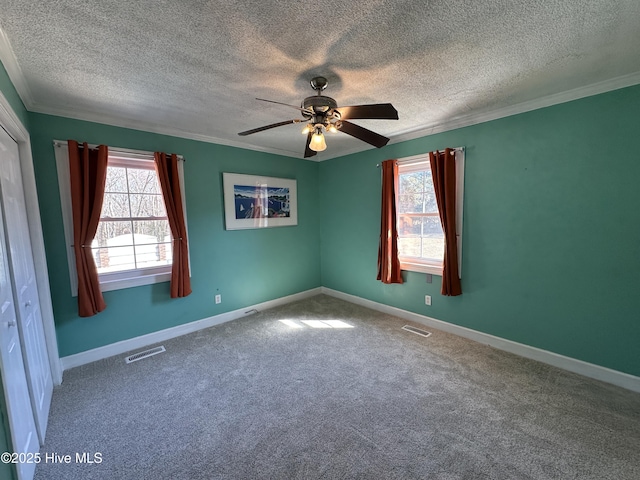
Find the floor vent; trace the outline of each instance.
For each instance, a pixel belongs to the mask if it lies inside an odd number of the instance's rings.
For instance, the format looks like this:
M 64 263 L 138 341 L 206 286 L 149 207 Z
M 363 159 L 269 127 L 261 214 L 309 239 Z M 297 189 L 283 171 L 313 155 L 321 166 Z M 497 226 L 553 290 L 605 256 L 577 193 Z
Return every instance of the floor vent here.
M 401 328 L 404 330 L 420 335 L 424 337 L 429 337 L 432 333 L 409 325 L 406 325 Z
M 129 356 L 125 358 L 127 364 L 155 355 L 162 353 L 166 351 L 164 346 L 160 346 L 154 348 L 137 353 Z

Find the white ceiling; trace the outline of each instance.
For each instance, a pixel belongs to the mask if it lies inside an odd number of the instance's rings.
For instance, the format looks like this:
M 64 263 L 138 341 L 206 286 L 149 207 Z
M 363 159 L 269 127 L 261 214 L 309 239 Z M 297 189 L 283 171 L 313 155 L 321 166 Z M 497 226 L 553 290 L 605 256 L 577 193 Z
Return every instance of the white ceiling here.
M 339 105 L 392 102 L 399 112 L 400 121 L 377 120 L 353 121 L 398 141 L 640 82 L 640 0 L 327 0 L 320 2 L 293 0 L 214 0 L 0 0 L 0 57 L 28 110 L 136 128 L 302 158 L 305 140 L 300 125 L 289 125 L 241 138 L 240 131 L 299 117 L 293 109 L 254 100 L 259 97 L 296 105 L 313 93 L 308 83 L 313 76 L 322 75 L 330 80 L 325 94 L 336 99 Z M 328 149 L 313 159 L 321 159 L 372 148 L 346 134 L 327 135 Z

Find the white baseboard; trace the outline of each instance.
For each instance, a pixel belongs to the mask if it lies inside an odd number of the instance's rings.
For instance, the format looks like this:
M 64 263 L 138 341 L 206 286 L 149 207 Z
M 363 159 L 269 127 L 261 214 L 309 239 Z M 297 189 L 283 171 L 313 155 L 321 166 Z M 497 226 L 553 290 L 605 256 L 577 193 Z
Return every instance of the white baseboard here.
M 252 310 L 264 310 L 321 294 L 321 286 L 309 290 L 246 307 L 166 329 L 111 344 L 65 357 L 60 358 L 63 371 L 72 368 L 100 360 L 154 344 L 243 317 L 253 313 Z
M 482 343 L 498 349 L 547 364 L 588 377 L 622 387 L 640 393 L 640 377 L 628 374 L 551 352 L 491 335 L 415 313 L 345 293 L 325 287 L 321 287 L 321 293 L 331 296 L 378 311 L 418 323 Z
M 60 358 L 63 371 L 72 368 L 161 342 L 216 325 L 247 316 L 251 310 L 264 310 L 314 296 L 321 293 L 388 314 L 447 332 L 485 344 L 495 348 L 615 385 L 640 393 L 640 377 L 635 376 L 509 340 L 387 305 L 325 287 L 320 287 L 228 312 L 145 335 L 126 340 L 65 357 Z

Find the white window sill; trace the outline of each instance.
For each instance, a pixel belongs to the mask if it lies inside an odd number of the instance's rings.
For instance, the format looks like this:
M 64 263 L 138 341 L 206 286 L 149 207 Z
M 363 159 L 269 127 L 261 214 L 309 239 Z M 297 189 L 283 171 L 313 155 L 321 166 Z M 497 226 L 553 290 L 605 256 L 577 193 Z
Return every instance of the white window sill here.
M 401 270 L 410 271 L 428 274 L 442 276 L 442 265 L 431 265 L 419 263 L 408 261 L 403 261 L 401 258 L 400 263 Z
M 123 289 L 140 286 L 158 283 L 167 282 L 171 280 L 171 271 L 164 268 L 160 271 L 151 269 L 144 269 L 104 274 L 99 275 L 100 290 L 103 292 Z M 77 287 L 72 293 L 72 297 L 77 297 Z
M 150 274 L 146 275 L 127 277 L 129 278 L 109 279 L 104 279 L 100 276 L 100 288 L 102 292 L 122 289 L 146 285 L 158 283 L 167 282 L 171 280 L 171 272 L 166 272 L 164 273 Z

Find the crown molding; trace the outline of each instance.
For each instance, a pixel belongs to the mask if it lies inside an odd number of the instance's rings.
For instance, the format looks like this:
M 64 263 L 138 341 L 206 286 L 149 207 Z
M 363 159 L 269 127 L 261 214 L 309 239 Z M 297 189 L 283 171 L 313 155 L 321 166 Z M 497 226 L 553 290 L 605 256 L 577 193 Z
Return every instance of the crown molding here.
M 0 60 L 4 66 L 10 79 L 14 86 L 26 109 L 30 110 L 34 103 L 32 95 L 7 36 L 2 28 L 0 28 Z
M 459 116 L 416 129 L 397 133 L 391 137 L 388 145 L 394 144 L 487 122 L 576 100 L 640 84 L 640 71 L 630 74 L 547 96 L 505 107 L 484 112 L 474 113 Z M 318 161 L 324 161 L 349 155 L 372 149 L 372 147 L 365 146 L 364 148 L 354 148 L 333 154 L 323 155 Z
M 155 124 L 124 119 L 114 116 L 80 111 L 72 108 L 63 108 L 59 107 L 53 108 L 40 105 L 36 103 L 4 29 L 0 28 L 0 60 L 4 66 L 11 81 L 26 109 L 31 112 L 46 114 L 137 130 L 222 145 L 295 158 L 301 158 L 301 155 L 286 150 L 250 145 L 241 142 L 223 139 L 213 136 L 193 133 L 170 127 L 165 127 Z M 319 161 L 317 158 L 310 161 Z
M 482 123 L 564 103 L 640 84 L 640 71 L 630 74 L 610 79 L 600 82 L 542 97 L 510 106 L 484 112 L 463 115 L 422 127 L 418 129 L 401 132 L 392 137 L 389 144 L 394 144 Z
M 63 117 L 118 127 L 176 137 L 210 143 L 283 156 L 295 158 L 302 158 L 298 154 L 291 151 L 245 144 L 241 142 L 220 138 L 213 136 L 189 132 L 177 128 L 162 126 L 156 124 L 135 120 L 125 119 L 116 116 L 82 111 L 71 108 L 50 107 L 34 104 L 29 110 L 32 112 Z
M 199 134 L 151 123 L 135 121 L 115 116 L 77 110 L 72 108 L 49 107 L 36 104 L 5 32 L 0 27 L 0 58 L 16 90 L 27 110 L 34 112 L 70 118 L 109 125 L 199 141 L 311 161 L 320 162 L 362 152 L 373 148 L 366 144 L 345 150 L 322 153 L 314 157 L 304 159 L 301 154 L 281 149 L 251 145 L 242 142 L 219 138 L 214 136 Z M 640 84 L 640 71 L 574 89 L 542 97 L 510 106 L 487 111 L 458 116 L 415 129 L 402 131 L 390 137 L 389 145 L 445 132 L 539 109 Z
M 640 84 L 640 71 L 604 81 L 506 107 L 488 111 L 459 116 L 416 129 L 398 133 L 390 138 L 389 145 L 487 122 L 600 94 Z M 367 145 L 333 153 L 323 153 L 306 160 L 299 154 L 286 150 L 257 146 L 207 135 L 193 133 L 174 128 L 124 119 L 118 117 L 93 113 L 83 112 L 70 108 L 50 108 L 31 103 L 31 108 L 27 107 L 30 111 L 82 120 L 183 138 L 295 158 L 315 162 L 321 162 L 373 149 Z M 22 99 L 21 90 L 16 88 Z M 23 75 L 19 71 L 20 79 Z
M 505 107 L 483 112 L 469 114 L 456 117 L 412 130 L 401 132 L 390 137 L 389 145 L 462 128 L 532 111 L 640 84 L 640 71 L 630 74 L 614 78 L 608 80 Z M 56 109 L 46 108 L 34 105 L 32 111 L 123 127 L 196 140 L 295 158 L 303 158 L 302 156 L 285 150 L 256 146 L 205 135 L 187 132 L 177 129 L 150 124 L 125 120 L 119 118 L 77 111 L 73 109 Z M 372 149 L 374 148 L 363 143 L 362 147 L 356 147 L 334 153 L 323 152 L 315 157 L 303 160 L 319 162 L 342 157 Z
M 333 153 L 329 153 L 323 156 L 316 161 L 321 162 L 328 160 L 342 157 L 370 150 L 376 150 L 376 148 L 367 144 L 363 142 L 362 147 L 355 147 L 348 149 L 344 149 L 334 154 Z M 387 145 L 395 143 L 392 137 Z

